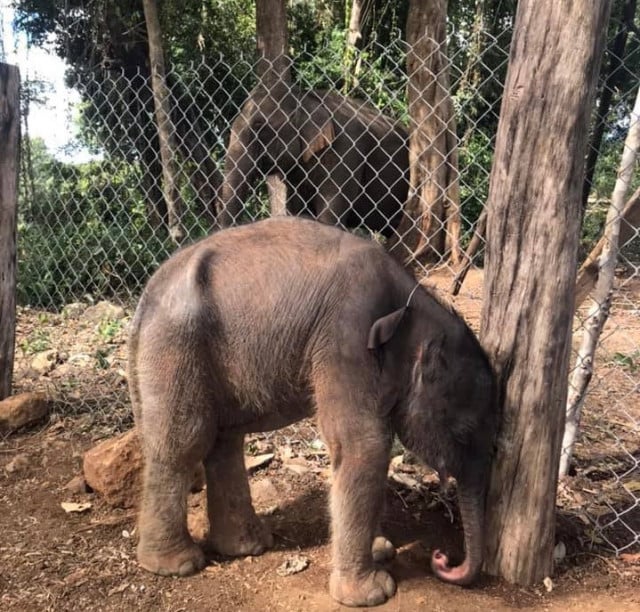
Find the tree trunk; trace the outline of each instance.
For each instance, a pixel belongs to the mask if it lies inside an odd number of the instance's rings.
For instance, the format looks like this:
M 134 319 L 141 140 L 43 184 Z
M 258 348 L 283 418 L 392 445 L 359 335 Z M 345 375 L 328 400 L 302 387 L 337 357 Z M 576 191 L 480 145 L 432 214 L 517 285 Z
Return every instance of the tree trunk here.
M 346 95 L 359 85 L 358 78 L 361 67 L 361 59 L 359 55 L 359 50 L 362 45 L 363 36 L 362 29 L 363 17 L 369 9 L 370 2 L 366 0 L 352 0 L 344 58 L 343 63 L 343 90 Z
M 18 68 L 0 62 L 0 141 L 0 401 L 11 394 L 14 357 L 16 310 L 16 239 L 18 183 L 20 152 L 20 102 L 19 98 L 20 80 Z
M 519 0 L 500 117 L 488 201 L 487 242 L 481 336 L 499 378 L 502 421 L 487 504 L 486 571 L 525 586 L 536 584 L 552 573 L 553 561 L 556 486 L 565 412 L 578 239 L 581 213 L 581 192 L 588 127 L 611 2 L 607 0 Z
M 290 62 L 288 54 L 288 40 L 286 4 L 285 0 L 256 0 L 256 24 L 258 59 L 257 72 L 260 82 L 268 89 L 271 85 L 281 82 L 291 83 Z
M 487 212 L 487 208 L 484 207 L 476 223 L 473 236 L 464 254 L 464 258 L 456 273 L 452 286 L 452 296 L 458 295 L 460 289 L 473 262 L 474 256 L 485 239 Z
M 267 90 L 279 83 L 291 84 L 290 59 L 288 55 L 288 36 L 286 4 L 285 0 L 256 0 L 256 24 L 258 57 L 257 74 L 261 85 Z M 276 216 L 286 213 L 287 189 L 285 182 L 279 174 L 275 174 L 267 179 L 271 216 Z
M 602 86 L 599 105 L 598 104 L 594 130 L 587 153 L 586 171 L 583 186 L 582 201 L 583 211 L 586 210 L 588 200 L 603 137 L 605 131 L 607 118 L 616 88 L 623 75 L 623 63 L 628 35 L 634 20 L 637 0 L 625 0 L 616 35 L 608 51 L 608 67 L 605 79 Z
M 565 433 L 563 440 L 559 476 L 567 475 L 572 455 L 574 443 L 578 432 L 582 408 L 592 374 L 596 348 L 603 328 L 608 317 L 613 289 L 616 262 L 618 257 L 624 201 L 632 179 L 640 144 L 640 88 L 637 93 L 635 105 L 630 117 L 630 126 L 624 145 L 619 170 L 606 220 L 602 251 L 599 261 L 599 271 L 591 308 L 584 325 L 583 336 L 572 377 L 569 386 L 569 396 L 567 401 Z
M 443 263 L 448 259 L 457 264 L 460 258 L 459 236 L 460 232 L 459 182 L 457 152 L 457 139 L 452 100 L 449 94 L 449 63 L 446 52 L 446 28 L 447 0 L 429 2 L 410 0 L 406 35 L 409 48 L 407 56 L 407 70 L 409 75 L 408 98 L 411 121 L 410 152 L 410 189 L 404 217 L 398 229 L 399 240 L 389 247 L 403 259 L 417 260 L 429 263 Z
M 604 234 L 584 261 L 578 273 L 578 277 L 576 283 L 576 289 L 575 308 L 579 308 L 586 298 L 596 285 L 600 270 L 600 257 L 607 239 Z M 625 204 L 621 214 L 621 221 L 619 239 L 619 244 L 623 246 L 635 235 L 640 227 L 640 188 L 638 188 Z
M 164 196 L 167 208 L 167 223 L 170 236 L 178 244 L 185 238 L 180 218 L 184 207 L 180 193 L 177 179 L 178 171 L 176 163 L 176 155 L 177 149 L 175 131 L 170 115 L 171 107 L 170 93 L 166 81 L 166 73 L 161 33 L 156 0 L 143 0 L 143 5 L 148 36 L 149 48 L 149 57 L 153 92 L 162 166 Z

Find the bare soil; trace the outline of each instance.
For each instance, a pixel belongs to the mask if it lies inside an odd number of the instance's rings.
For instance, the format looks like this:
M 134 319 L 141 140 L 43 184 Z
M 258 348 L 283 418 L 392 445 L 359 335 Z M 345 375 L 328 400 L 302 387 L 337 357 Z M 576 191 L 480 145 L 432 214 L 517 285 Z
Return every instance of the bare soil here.
M 327 506 L 328 462 L 312 420 L 275 433 L 247 438 L 247 454 L 274 451 L 274 461 L 251 474 L 252 486 L 264 492 L 255 505 L 275 534 L 275 549 L 257 558 L 227 559 L 212 556 L 205 571 L 186 579 L 160 578 L 138 568 L 135 559 L 135 511 L 108 507 L 96 494 L 68 490 L 65 485 L 81 472 L 82 453 L 97 442 L 131 426 L 124 376 L 126 321 L 89 321 L 81 314 L 55 314 L 23 309 L 19 314 L 15 379 L 15 392 L 44 388 L 53 399 L 53 413 L 47 422 L 0 440 L 0 607 L 4 610 L 227 610 L 338 610 L 343 608 L 331 600 L 327 591 L 330 562 Z M 640 534 L 637 482 L 640 453 L 640 374 L 636 369 L 640 344 L 640 283 L 623 281 L 605 332 L 604 344 L 599 354 L 592 391 L 585 406 L 584 431 L 578 445 L 574 473 L 561 487 L 558 498 L 557 539 L 566 546 L 567 555 L 559 561 L 553 583 L 523 589 L 486 576 L 474 588 L 464 589 L 443 584 L 434 578 L 429 569 L 430 551 L 439 546 L 460 559 L 462 536 L 453 490 L 441 490 L 430 470 L 398 462 L 390 472 L 383 526 L 399 551 L 389 569 L 398 581 L 398 594 L 379 610 L 466 610 L 640 611 L 640 549 L 632 534 Z M 480 311 L 481 274 L 473 270 L 454 304 L 477 331 Z M 195 538 L 202 539 L 205 529 L 203 492 L 190 496 L 190 527 Z M 45 350 L 57 351 L 53 369 L 43 374 L 32 369 L 33 357 Z M 305 570 L 288 576 L 278 571 L 286 561 L 298 555 L 309 561 Z M 61 502 L 89 502 L 91 507 L 80 513 L 65 513 Z M 451 279 L 444 272 L 427 279 L 446 293 Z M 625 551 L 616 558 L 612 547 Z

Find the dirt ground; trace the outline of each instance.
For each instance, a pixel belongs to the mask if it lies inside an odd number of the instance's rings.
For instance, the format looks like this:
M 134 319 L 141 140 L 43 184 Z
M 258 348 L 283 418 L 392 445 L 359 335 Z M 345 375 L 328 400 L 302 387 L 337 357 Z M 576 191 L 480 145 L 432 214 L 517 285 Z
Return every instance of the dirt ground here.
M 250 475 L 256 506 L 275 534 L 275 549 L 257 558 L 227 559 L 212 557 L 204 572 L 186 579 L 161 578 L 140 570 L 135 563 L 135 511 L 108 507 L 96 494 L 67 489 L 68 482 L 81 473 L 82 453 L 97 442 L 131 426 L 124 375 L 127 311 L 97 320 L 75 307 L 60 315 L 23 309 L 19 314 L 15 379 L 15 392 L 43 388 L 53 399 L 53 413 L 45 423 L 0 440 L 0 607 L 4 610 L 211 610 L 342 610 L 328 595 L 329 555 L 327 502 L 328 460 L 312 421 L 279 432 L 247 438 L 247 454 L 275 453 L 274 459 Z M 639 392 L 640 284 L 624 283 L 613 310 L 596 366 L 594 388 L 585 407 L 583 434 L 577 448 L 574 474 L 562 485 L 558 498 L 557 540 L 567 547 L 551 583 L 524 589 L 485 576 L 474 588 L 451 587 L 436 580 L 429 569 L 430 552 L 437 546 L 460 558 L 462 535 L 452 490 L 442 491 L 430 471 L 397 461 L 390 470 L 383 528 L 399 550 L 389 569 L 398 581 L 398 594 L 379 610 L 459 610 L 640 611 L 640 545 L 628 545 L 631 529 L 640 534 L 640 510 L 629 495 L 640 478 Z M 480 313 L 481 275 L 473 271 L 454 304 L 476 330 Z M 203 492 L 190 496 L 190 527 L 197 540 L 205 535 Z M 34 368 L 34 358 L 48 350 L 51 363 L 44 371 Z M 66 513 L 61 502 L 90 503 L 84 512 Z M 285 564 L 302 560 L 302 572 L 287 574 Z M 623 517 L 626 528 L 609 519 L 629 508 Z M 446 278 L 436 275 L 430 280 L 446 290 Z M 618 558 L 610 552 L 611 545 L 627 549 Z M 594 530 L 594 517 L 602 527 Z

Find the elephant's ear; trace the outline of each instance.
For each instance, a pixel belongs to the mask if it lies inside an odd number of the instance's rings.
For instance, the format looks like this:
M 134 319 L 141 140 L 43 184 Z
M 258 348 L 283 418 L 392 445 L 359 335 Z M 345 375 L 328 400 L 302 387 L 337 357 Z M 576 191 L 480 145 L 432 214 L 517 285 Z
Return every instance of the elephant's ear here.
M 403 307 L 387 315 L 376 320 L 370 329 L 367 346 L 369 350 L 375 350 L 379 349 L 391 339 L 395 333 L 407 309 L 406 307 Z
M 310 110 L 303 105 L 298 109 L 297 113 L 296 124 L 298 128 L 301 142 L 302 159 L 305 163 L 309 161 L 313 155 L 321 151 L 332 143 L 335 137 L 335 131 L 333 122 L 330 114 L 327 108 L 313 98 L 310 101 L 316 105 Z

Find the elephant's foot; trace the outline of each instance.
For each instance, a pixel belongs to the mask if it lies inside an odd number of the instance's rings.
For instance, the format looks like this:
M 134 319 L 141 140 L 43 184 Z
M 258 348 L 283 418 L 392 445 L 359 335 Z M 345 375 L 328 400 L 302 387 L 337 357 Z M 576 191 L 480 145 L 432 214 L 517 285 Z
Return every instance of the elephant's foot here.
M 184 546 L 175 548 L 169 551 L 161 551 L 145 548 L 143 544 L 138 544 L 137 557 L 140 566 L 147 571 L 164 576 L 170 576 L 175 575 L 183 577 L 193 574 L 203 569 L 206 563 L 203 551 L 193 542 L 185 543 Z
M 372 551 L 373 561 L 377 563 L 382 563 L 390 561 L 394 559 L 396 555 L 396 550 L 393 544 L 388 539 L 383 536 L 376 536 L 372 545 Z
M 354 575 L 336 571 L 332 573 L 330 580 L 330 594 L 335 600 L 344 605 L 353 607 L 362 606 L 373 606 L 382 604 L 395 594 L 396 588 L 395 582 L 391 575 L 384 570 L 378 569 L 364 574 Z
M 211 522 L 208 544 L 212 550 L 225 556 L 236 556 L 259 555 L 273 546 L 273 537 L 271 531 L 256 517 L 242 524 L 235 523 L 231 525 L 218 522 Z

